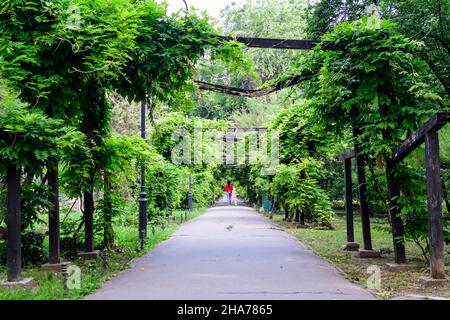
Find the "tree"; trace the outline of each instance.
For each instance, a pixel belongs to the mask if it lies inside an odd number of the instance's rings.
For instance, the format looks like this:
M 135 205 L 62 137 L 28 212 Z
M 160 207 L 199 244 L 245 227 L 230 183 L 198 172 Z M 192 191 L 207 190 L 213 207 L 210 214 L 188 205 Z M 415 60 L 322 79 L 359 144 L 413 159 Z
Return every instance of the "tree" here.
M 395 148 L 433 113 L 440 109 L 436 100 L 440 99 L 428 66 L 425 62 L 417 58 L 417 52 L 421 50 L 421 44 L 396 32 L 395 25 L 385 20 L 381 21 L 373 16 L 364 18 L 352 23 L 339 23 L 332 32 L 326 34 L 322 39 L 339 44 L 340 50 L 336 52 L 323 52 L 313 53 L 310 57 L 310 63 L 304 60 L 303 68 L 311 68 L 315 66 L 318 74 L 314 79 L 305 83 L 306 95 L 314 103 L 318 119 L 324 119 L 324 127 L 335 132 L 345 130 L 353 132 L 356 152 L 368 159 L 378 159 L 378 167 L 385 168 L 388 196 L 384 203 L 389 203 L 389 210 L 392 227 L 397 262 L 404 263 L 404 238 L 401 212 L 406 213 L 401 208 L 402 202 L 398 202 L 397 187 L 398 180 L 408 181 L 408 177 L 401 177 L 401 169 L 391 166 L 390 159 Z M 415 221 L 403 216 L 405 222 Z M 407 233 L 414 228 L 406 226 Z
M 308 37 L 317 39 L 334 28 L 338 22 L 349 22 L 360 18 L 365 15 L 369 14 L 368 9 L 375 6 L 381 17 L 397 22 L 396 30 L 415 40 L 422 41 L 427 49 L 420 52 L 420 56 L 429 64 L 433 73 L 445 90 L 447 98 L 450 92 L 449 67 L 450 63 L 449 42 L 449 17 L 450 3 L 445 0 L 429 0 L 425 1 L 419 0 L 365 0 L 361 1 L 347 0 L 322 0 L 308 7 L 306 15 L 307 26 L 306 30 Z

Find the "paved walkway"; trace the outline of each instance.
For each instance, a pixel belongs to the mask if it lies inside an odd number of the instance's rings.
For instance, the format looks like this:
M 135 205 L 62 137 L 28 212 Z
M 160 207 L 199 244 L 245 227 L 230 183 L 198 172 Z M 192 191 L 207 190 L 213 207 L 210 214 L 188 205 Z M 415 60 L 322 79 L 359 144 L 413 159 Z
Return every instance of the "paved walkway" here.
M 212 207 L 202 216 L 192 220 L 179 228 L 170 239 L 161 243 L 148 254 L 135 261 L 131 268 L 122 272 L 86 299 L 237 299 L 372 299 L 375 298 L 365 289 L 348 281 L 338 273 L 336 269 L 323 259 L 317 256 L 303 244 L 284 232 L 278 229 L 254 210 L 243 206 L 225 206 Z

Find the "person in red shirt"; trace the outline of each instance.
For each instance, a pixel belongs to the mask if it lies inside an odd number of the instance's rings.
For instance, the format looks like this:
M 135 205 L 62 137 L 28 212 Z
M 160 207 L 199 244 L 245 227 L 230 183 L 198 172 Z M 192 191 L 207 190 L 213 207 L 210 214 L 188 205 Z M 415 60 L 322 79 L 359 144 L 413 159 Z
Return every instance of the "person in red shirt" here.
M 233 185 L 232 185 L 230 180 L 228 180 L 226 186 L 225 185 L 225 190 L 227 194 L 227 196 L 228 204 L 231 205 L 232 196 L 233 190 Z

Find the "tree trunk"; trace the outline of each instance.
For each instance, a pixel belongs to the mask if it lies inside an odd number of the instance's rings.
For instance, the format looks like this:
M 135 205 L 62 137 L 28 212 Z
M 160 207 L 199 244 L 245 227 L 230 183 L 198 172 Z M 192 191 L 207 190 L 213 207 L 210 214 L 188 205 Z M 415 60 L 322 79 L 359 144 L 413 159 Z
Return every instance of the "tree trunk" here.
M 104 244 L 107 249 L 110 250 L 114 247 L 114 232 L 112 223 L 113 209 L 113 205 L 111 195 L 112 189 L 112 185 L 111 180 L 109 174 L 105 172 L 104 177 L 104 213 L 103 211 L 104 217 Z
M 53 206 L 49 213 L 49 219 L 48 217 L 49 225 L 49 264 L 56 264 L 60 263 L 60 216 L 59 193 L 58 161 L 48 164 L 48 184 L 51 191 L 50 200 Z
M 397 202 L 396 198 L 400 195 L 400 183 L 394 175 L 394 171 L 395 169 L 390 160 L 391 155 L 384 154 L 386 161 L 386 169 L 387 185 L 389 197 L 389 213 L 392 225 L 393 245 L 394 246 L 395 262 L 399 264 L 406 263 L 406 256 L 404 242 L 404 228 L 400 213 L 397 207 Z M 391 130 L 383 129 L 382 134 L 384 140 L 392 140 L 391 135 Z M 386 116 L 388 113 L 384 105 L 380 105 L 379 110 L 381 117 Z
M 395 262 L 398 264 L 406 263 L 406 255 L 404 243 L 404 228 L 402 220 L 400 216 L 400 211 L 397 206 L 397 199 L 400 195 L 400 182 L 398 178 L 394 176 L 394 169 L 391 164 L 388 163 L 386 169 L 386 174 L 388 187 L 389 199 L 389 214 L 391 222 L 392 230 L 393 242 L 395 258 Z
M 20 280 L 22 259 L 21 248 L 21 202 L 20 179 L 21 171 L 14 165 L 10 163 L 7 167 L 7 281 L 12 282 Z
M 94 252 L 94 210 L 93 187 L 92 183 L 90 189 L 84 192 L 84 208 L 85 230 L 85 252 Z
M 344 163 L 345 187 L 345 202 L 346 218 L 346 222 L 347 242 L 352 243 L 354 242 L 354 230 L 353 211 L 353 207 L 352 200 L 353 202 L 352 191 L 352 180 L 351 163 L 351 159 L 346 159 Z
M 358 187 L 360 203 L 360 213 L 361 217 L 364 247 L 365 250 L 372 250 L 372 245 L 370 223 L 370 218 L 368 205 L 366 197 L 366 187 L 365 164 L 365 160 L 361 153 L 361 146 L 357 139 L 360 134 L 360 130 L 358 128 L 354 128 L 353 133 L 355 140 L 356 165 L 358 181 Z

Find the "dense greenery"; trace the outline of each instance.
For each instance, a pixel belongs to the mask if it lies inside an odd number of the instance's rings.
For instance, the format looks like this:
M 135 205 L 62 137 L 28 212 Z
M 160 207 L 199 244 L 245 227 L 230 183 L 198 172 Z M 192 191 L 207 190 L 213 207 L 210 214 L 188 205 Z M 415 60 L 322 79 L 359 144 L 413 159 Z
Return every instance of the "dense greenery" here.
M 52 209 L 49 175 L 56 170 L 59 174 L 62 210 L 61 235 L 62 255 L 75 260 L 77 252 L 83 249 L 83 225 L 87 216 L 94 213 L 95 247 L 110 253 L 123 243 L 117 230 L 137 225 L 137 201 L 140 190 L 140 169 L 143 164 L 147 182 L 149 227 L 154 238 L 169 225 L 171 218 L 187 208 L 188 180 L 192 182 L 193 202 L 197 208 L 208 207 L 221 195 L 225 178 L 232 178 L 240 195 L 254 205 L 261 205 L 262 196 L 272 201 L 272 212 L 282 212 L 288 222 L 303 213 L 309 225 L 335 229 L 332 204 L 343 203 L 343 174 L 339 154 L 357 147 L 366 160 L 367 192 L 371 214 L 387 215 L 395 204 L 405 228 L 405 236 L 395 241 L 414 241 L 427 259 L 428 245 L 428 226 L 423 146 L 419 148 L 393 170 L 387 162 L 396 147 L 437 111 L 449 110 L 448 2 L 444 1 L 379 1 L 379 7 L 368 7 L 373 1 L 318 0 L 308 7 L 303 1 L 279 0 L 243 1 L 226 6 L 222 11 L 222 31 L 229 35 L 283 38 L 310 38 L 333 42 L 338 51 L 322 51 L 320 45 L 308 52 L 248 49 L 235 42 L 220 40 L 219 33 L 208 18 L 193 11 L 168 15 L 164 4 L 155 1 L 115 0 L 7 0 L 0 5 L 0 201 L 6 203 L 5 171 L 13 166 L 21 172 L 23 253 L 25 264 L 42 264 L 46 258 L 47 215 Z M 222 141 L 224 130 L 230 127 L 268 127 L 270 137 L 278 133 L 280 144 L 280 163 L 273 174 L 265 174 L 263 161 L 228 170 L 210 160 L 224 155 L 215 151 L 209 135 L 214 128 Z M 249 99 L 196 90 L 194 79 L 230 86 L 252 89 L 300 75 L 306 79 L 294 87 L 266 97 Z M 448 127 L 440 131 L 443 190 L 445 241 L 450 242 L 448 227 L 450 208 L 450 131 Z M 6 205 L 0 208 L 0 262 L 5 260 Z M 148 104 L 147 139 L 138 138 L 141 100 Z M 386 187 L 393 177 L 401 183 L 401 196 L 390 199 Z M 179 146 L 184 146 L 182 161 L 173 161 Z M 135 246 L 138 233 L 134 239 L 126 241 L 128 247 Z M 418 15 L 425 22 L 418 25 Z
M 187 93 L 193 90 L 192 80 L 194 63 L 208 50 L 211 58 L 229 64 L 232 71 L 248 64 L 238 44 L 218 40 L 217 32 L 207 18 L 193 12 L 177 15 L 167 15 L 165 6 L 152 1 L 107 0 L 83 0 L 29 1 L 13 0 L 2 3 L 0 11 L 0 66 L 2 89 L 0 121 L 1 133 L 1 174 L 4 179 L 6 165 L 11 164 L 23 171 L 22 192 L 24 232 L 34 224 L 43 224 L 42 214 L 52 209 L 46 178 L 49 172 L 59 167 L 62 194 L 72 200 L 71 209 L 80 198 L 82 215 L 76 215 L 76 210 L 69 209 L 63 223 L 64 235 L 62 243 L 75 245 L 82 240 L 82 226 L 87 210 L 95 209 L 95 234 L 102 239 L 100 247 L 112 248 L 114 244 L 114 220 L 129 202 L 137 198 L 139 181 L 139 165 L 145 162 L 147 169 L 150 223 L 161 224 L 171 211 L 185 206 L 188 172 L 173 165 L 142 139 L 111 134 L 111 95 L 119 94 L 131 101 L 145 100 L 153 105 L 164 104 L 165 108 L 180 109 L 181 101 L 186 101 Z M 216 198 L 215 177 L 211 168 L 201 168 L 193 173 L 194 188 L 200 188 L 203 196 L 195 199 L 198 206 L 206 206 Z M 1 193 L 4 200 L 4 186 Z M 2 210 L 2 223 L 5 216 Z
M 383 0 L 379 1 L 367 0 L 358 1 L 348 0 L 322 0 L 310 4 L 305 14 L 306 22 L 306 32 L 309 38 L 317 39 L 334 28 L 338 22 L 349 22 L 373 13 L 397 23 L 396 30 L 412 39 L 422 41 L 428 50 L 422 50 L 419 54 L 429 65 L 437 80 L 444 86 L 447 98 L 450 90 L 449 67 L 450 58 L 449 49 L 449 34 L 448 30 L 450 3 L 445 0 Z
M 280 135 L 281 161 L 289 166 L 279 169 L 274 179 L 255 180 L 255 189 L 264 191 L 286 211 L 298 212 L 310 192 L 311 198 L 318 199 L 317 183 L 332 195 L 337 195 L 326 180 L 326 176 L 333 176 L 336 169 L 333 158 L 337 158 L 343 151 L 358 145 L 367 162 L 369 180 L 368 185 L 368 197 L 373 211 L 386 213 L 393 200 L 398 208 L 405 227 L 405 237 L 396 241 L 414 240 L 426 252 L 428 245 L 427 239 L 428 235 L 424 163 L 419 168 L 417 162 L 407 160 L 395 169 L 393 176 L 401 181 L 402 195 L 398 199 L 390 199 L 387 192 L 387 176 L 390 172 L 386 163 L 395 148 L 435 112 L 446 108 L 444 100 L 438 94 L 444 89 L 431 72 L 426 62 L 416 58 L 423 49 L 420 43 L 398 33 L 396 25 L 386 20 L 380 20 L 376 15 L 363 18 L 354 22 L 337 24 L 333 30 L 323 36 L 323 40 L 334 42 L 341 49 L 336 52 L 318 50 L 298 57 L 292 65 L 291 74 L 314 74 L 300 85 L 302 92 L 295 93 L 300 105 L 282 111 L 272 123 L 272 128 L 277 129 Z M 314 166 L 323 173 L 310 180 L 308 170 L 301 174 L 312 163 L 313 159 L 322 161 L 323 165 Z M 312 204 L 308 204 L 307 208 L 320 217 L 327 211 L 326 196 L 318 209 Z M 446 242 L 450 241 L 446 220 L 444 227 Z M 443 173 L 445 188 L 447 172 L 444 164 Z M 259 191 L 253 191 L 256 201 Z M 445 150 L 443 163 L 447 163 Z

